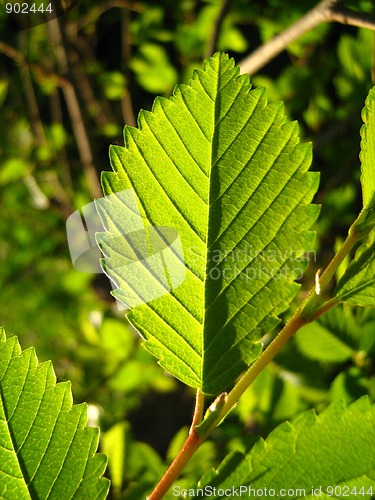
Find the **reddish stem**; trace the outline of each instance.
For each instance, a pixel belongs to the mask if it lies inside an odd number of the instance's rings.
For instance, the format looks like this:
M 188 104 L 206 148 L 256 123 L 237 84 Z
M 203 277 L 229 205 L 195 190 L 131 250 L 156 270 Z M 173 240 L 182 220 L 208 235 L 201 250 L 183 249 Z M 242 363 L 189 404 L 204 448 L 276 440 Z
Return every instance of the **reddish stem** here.
M 204 395 L 198 388 L 196 395 L 195 408 L 191 428 L 190 426 L 189 434 L 185 442 L 177 456 L 167 470 L 154 490 L 148 498 L 148 500 L 157 500 L 162 499 L 165 494 L 179 475 L 184 466 L 207 436 L 203 438 L 199 436 L 194 430 L 195 426 L 201 422 L 204 409 Z
M 184 466 L 199 447 L 205 439 L 205 437 L 199 437 L 195 431 L 190 430 L 189 434 L 185 442 L 180 451 L 154 490 L 148 498 L 148 500 L 161 500 L 179 475 Z

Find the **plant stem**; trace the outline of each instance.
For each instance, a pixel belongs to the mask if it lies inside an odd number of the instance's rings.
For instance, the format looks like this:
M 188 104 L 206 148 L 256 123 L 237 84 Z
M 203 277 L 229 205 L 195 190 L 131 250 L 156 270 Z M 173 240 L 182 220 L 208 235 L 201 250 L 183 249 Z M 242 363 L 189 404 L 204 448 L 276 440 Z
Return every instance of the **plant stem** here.
M 316 319 L 330 309 L 339 303 L 339 301 L 334 297 L 329 300 L 325 302 L 319 307 L 316 309 L 311 317 L 309 322 L 315 321 L 315 319 Z
M 221 3 L 219 12 L 217 17 L 214 22 L 214 27 L 212 35 L 209 39 L 205 53 L 205 57 L 210 57 L 215 52 L 220 33 L 221 28 L 229 8 L 230 0 L 222 0 Z
M 355 228 L 356 224 L 361 220 L 362 212 L 350 228 L 346 239 L 338 251 L 334 256 L 320 277 L 319 282 L 321 291 L 325 290 L 342 262 L 354 246 L 362 236 Z M 300 308 L 302 316 L 307 317 L 313 316 L 320 297 L 313 288 Z
M 185 442 L 177 456 L 167 470 L 147 500 L 157 500 L 162 499 L 165 494 L 179 475 L 184 466 L 205 439 L 199 436 L 194 429 L 196 425 L 198 425 L 202 419 L 204 407 L 204 395 L 198 388 L 196 395 L 196 400 L 192 424 L 189 431 L 189 434 Z
M 222 410 L 219 419 L 212 425 L 216 426 L 228 413 L 237 402 L 243 393 L 260 373 L 294 334 L 303 326 L 311 322 L 338 303 L 334 297 L 317 308 L 316 307 L 320 298 L 314 286 L 310 291 L 304 302 L 299 306 L 294 315 L 276 337 L 242 377 L 229 394 Z M 349 229 L 348 236 L 323 273 L 319 280 L 321 292 L 325 289 L 333 277 L 339 266 L 353 247 L 362 236 L 355 229 L 356 224 L 361 220 L 362 212 Z M 211 427 L 207 432 L 211 433 Z
M 248 73 L 252 75 L 256 72 L 274 57 L 285 49 L 288 45 L 319 24 L 329 21 L 329 14 L 331 8 L 338 0 L 322 0 L 297 21 L 281 33 L 262 45 L 252 53 L 240 62 L 241 72 Z
M 222 420 L 238 401 L 240 397 L 254 380 L 275 356 L 279 351 L 295 333 L 298 329 L 305 325 L 308 322 L 300 316 L 299 311 L 298 310 L 291 320 L 290 320 L 258 358 L 245 373 L 234 387 L 229 393 L 219 418 Z
M 199 447 L 205 439 L 204 437 L 199 437 L 195 431 L 190 431 L 188 437 L 177 456 L 163 476 L 162 478 L 148 498 L 148 500 L 161 500 L 165 494 L 179 475 L 181 471 L 187 462 Z
M 196 399 L 195 408 L 190 431 L 194 430 L 195 426 L 199 424 L 201 422 L 203 414 L 204 408 L 204 395 L 199 388 L 198 390 L 197 388 Z
M 336 22 L 348 25 L 361 27 L 373 30 L 375 30 L 375 17 L 369 14 L 355 11 L 341 6 L 337 6 L 338 0 L 321 0 L 319 3 L 293 24 L 270 40 L 263 44 L 240 62 L 241 72 L 253 75 L 273 58 L 281 52 L 290 44 L 295 40 L 299 38 L 305 33 L 321 23 L 327 23 Z
M 162 498 L 177 478 L 187 462 L 203 442 L 227 415 L 236 404 L 241 396 L 260 373 L 274 358 L 281 349 L 301 327 L 313 321 L 338 303 L 337 299 L 333 297 L 319 306 L 320 294 L 316 294 L 316 287 L 313 287 L 305 299 L 300 305 L 293 316 L 275 338 L 245 373 L 225 398 L 223 407 L 215 421 L 199 435 L 196 427 L 202 420 L 204 405 L 204 395 L 198 388 L 196 396 L 196 403 L 191 427 L 187 438 L 182 448 L 150 496 L 147 500 L 158 500 Z M 319 280 L 320 290 L 324 290 L 330 282 L 339 266 L 359 239 L 363 236 L 356 228 L 365 215 L 362 211 L 350 228 L 346 239 L 325 270 Z
M 228 395 L 218 420 L 214 424 L 215 427 L 228 413 L 238 401 L 241 396 L 261 372 L 274 358 L 280 350 L 301 327 L 313 321 L 322 314 L 327 311 L 338 303 L 336 299 L 332 299 L 324 303 L 321 307 L 317 309 L 311 317 L 305 318 L 301 315 L 302 309 L 301 305 L 292 318 L 279 333 L 259 357 L 241 378 Z M 209 433 L 213 430 L 210 428 Z

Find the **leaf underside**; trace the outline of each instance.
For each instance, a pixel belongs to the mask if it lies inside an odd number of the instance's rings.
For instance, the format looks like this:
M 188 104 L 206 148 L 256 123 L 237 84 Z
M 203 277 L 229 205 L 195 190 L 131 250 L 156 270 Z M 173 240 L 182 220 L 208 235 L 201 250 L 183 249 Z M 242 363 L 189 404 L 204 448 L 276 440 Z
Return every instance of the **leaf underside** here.
M 355 487 L 361 498 L 371 499 L 371 488 L 375 494 L 375 454 L 373 445 L 375 438 L 375 405 L 370 405 L 366 396 L 346 408 L 343 402 L 335 402 L 317 416 L 313 410 L 304 413 L 291 422 L 285 422 L 275 429 L 265 440 L 260 439 L 247 455 L 236 452 L 227 457 L 217 470 L 207 472 L 200 482 L 199 487 L 209 486 L 222 490 L 243 487 L 249 487 L 259 490 L 267 487 L 268 491 L 272 489 L 276 490 L 276 495 L 268 494 L 278 499 L 278 494 L 284 487 L 288 493 L 288 498 L 356 498 L 353 492 Z M 328 496 L 317 492 L 315 496 L 311 496 L 311 489 L 322 487 L 322 492 L 327 491 Z M 211 498 L 221 498 L 215 494 Z M 328 489 L 337 486 L 335 490 Z M 358 492 L 363 488 L 362 494 Z
M 265 89 L 250 90 L 249 80 L 225 54 L 218 53 L 205 62 L 204 70 L 195 72 L 189 84 L 177 86 L 171 99 L 157 98 L 151 112 L 140 111 L 138 128 L 124 127 L 125 147 L 112 146 L 109 152 L 114 173 L 104 173 L 102 177 L 103 192 L 110 198 L 97 206 L 106 232 L 98 235 L 98 242 L 104 254 L 103 269 L 116 285 L 115 297 L 132 309 L 126 316 L 146 340 L 145 347 L 158 358 L 163 367 L 184 382 L 209 394 L 217 394 L 229 386 L 258 357 L 261 347 L 258 340 L 278 322 L 277 315 L 288 307 L 298 288 L 294 280 L 301 277 L 306 265 L 305 252 L 310 251 L 314 234 L 308 231 L 318 214 L 319 207 L 309 204 L 318 186 L 318 174 L 307 172 L 311 161 L 310 144 L 299 144 L 298 127 L 295 122 L 287 122 L 281 104 L 267 104 Z M 152 242 L 151 226 L 170 228 L 172 236 L 163 235 L 166 250 Z M 138 250 L 143 227 L 150 252 Z M 185 280 L 175 286 L 173 282 L 184 263 Z M 130 265 L 137 256 L 142 262 L 142 268 Z M 159 267 L 150 258 L 158 253 Z M 128 192 L 134 193 L 134 199 L 128 197 Z
M 102 454 L 95 454 L 98 443 L 98 429 L 85 426 L 87 422 L 85 405 L 72 405 L 70 383 L 61 383 L 57 384 L 51 363 L 38 363 L 33 347 L 22 352 L 16 337 L 12 337 L 5 341 L 5 332 L 0 329 L 0 498 L 5 499 L 28 499 L 33 498 L 66 500 L 74 498 L 104 499 L 109 489 L 109 480 L 101 478 L 106 466 L 106 457 Z

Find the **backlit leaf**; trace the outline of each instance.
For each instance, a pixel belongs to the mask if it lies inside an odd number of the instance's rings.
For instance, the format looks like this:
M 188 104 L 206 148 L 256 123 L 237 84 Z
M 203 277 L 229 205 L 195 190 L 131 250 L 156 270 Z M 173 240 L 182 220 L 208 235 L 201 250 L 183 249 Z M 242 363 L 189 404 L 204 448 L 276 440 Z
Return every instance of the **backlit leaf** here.
M 362 117 L 364 124 L 361 129 L 361 151 L 360 156 L 362 173 L 361 178 L 363 198 L 363 206 L 367 208 L 375 204 L 375 123 L 375 86 L 370 91 L 367 97 L 364 108 L 362 112 Z
M 87 421 L 85 404 L 72 406 L 70 383 L 57 383 L 50 362 L 38 364 L 33 347 L 22 352 L 15 336 L 5 340 L 5 333 L 0 329 L 0 495 L 1 499 L 18 500 L 34 498 L 68 499 L 77 498 L 104 499 L 108 491 L 109 481 L 101 477 L 106 467 L 106 456 L 96 453 L 98 442 L 98 429 L 86 427 Z
M 218 469 L 215 475 L 211 470 L 201 480 L 199 487 L 210 486 L 212 492 L 215 487 L 217 492 L 243 487 L 242 495 L 248 497 L 261 495 L 253 493 L 263 489 L 263 496 L 281 498 L 281 493 L 285 488 L 288 498 L 354 498 L 358 495 L 369 500 L 375 492 L 375 455 L 373 448 L 375 437 L 375 406 L 369 404 L 368 398 L 362 397 L 346 409 L 344 402 L 335 402 L 317 416 L 313 410 L 304 413 L 291 422 L 285 422 L 275 429 L 265 440 L 260 439 L 247 455 L 237 452 L 227 457 Z M 223 498 L 218 494 L 212 494 L 209 498 Z M 312 494 L 312 488 L 316 489 L 315 497 Z M 264 493 L 266 487 L 269 494 Z M 362 494 L 358 492 L 363 487 Z
M 209 394 L 217 394 L 233 383 L 235 379 L 258 355 L 261 348 L 258 340 L 278 323 L 277 315 L 288 307 L 298 288 L 294 280 L 301 277 L 306 266 L 304 255 L 311 247 L 314 234 L 308 231 L 318 214 L 318 207 L 309 204 L 317 188 L 318 174 L 307 172 L 311 159 L 310 144 L 299 144 L 297 123 L 287 121 L 281 104 L 268 104 L 264 89 L 250 90 L 248 75 L 239 76 L 239 70 L 225 54 L 218 53 L 204 63 L 204 71 L 197 71 L 188 85 L 177 86 L 171 99 L 157 98 L 151 112 L 141 112 L 138 119 L 139 129 L 124 127 L 125 147 L 112 146 L 110 152 L 113 173 L 104 173 L 102 179 L 105 197 L 97 203 L 106 232 L 97 236 L 105 257 L 104 270 L 116 284 L 115 297 L 132 309 L 126 316 L 146 340 L 145 347 L 159 359 L 161 365 L 182 381 Z

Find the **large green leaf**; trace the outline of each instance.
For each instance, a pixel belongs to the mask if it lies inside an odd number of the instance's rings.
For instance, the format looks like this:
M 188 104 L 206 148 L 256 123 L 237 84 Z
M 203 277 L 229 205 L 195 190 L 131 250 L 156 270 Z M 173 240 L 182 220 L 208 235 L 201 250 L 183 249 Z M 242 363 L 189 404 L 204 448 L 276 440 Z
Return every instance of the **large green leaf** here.
M 375 253 L 375 229 L 373 229 L 367 237 L 365 241 L 358 249 L 353 260 L 348 267 L 346 271 L 338 283 L 335 291 L 335 295 L 338 300 L 365 307 L 375 307 L 375 261 L 374 257 Z
M 311 359 L 327 363 L 341 363 L 350 359 L 356 352 L 360 350 L 360 340 L 363 329 L 359 318 L 354 318 L 351 309 L 344 309 L 343 305 L 338 305 L 325 313 L 313 322 L 306 325 L 298 330 L 294 337 L 294 341 L 301 352 L 307 357 Z
M 87 427 L 86 409 L 84 405 L 72 406 L 72 397 L 69 383 L 57 383 L 50 362 L 38 364 L 33 348 L 21 352 L 16 336 L 6 340 L 4 331 L 0 329 L 0 495 L 1 499 L 20 500 L 33 498 L 66 500 L 74 498 L 79 499 L 105 499 L 109 486 L 109 480 L 101 478 L 106 466 L 106 457 L 101 454 L 95 454 L 98 443 L 98 429 Z
M 240 75 L 232 60 L 220 52 L 205 62 L 204 71 L 196 71 L 189 85 L 177 86 L 171 99 L 157 98 L 151 112 L 141 112 L 138 119 L 139 129 L 124 127 L 125 147 L 112 146 L 110 152 L 113 173 L 103 173 L 102 182 L 105 198 L 97 205 L 106 231 L 97 237 L 106 258 L 103 265 L 105 271 L 117 286 L 114 296 L 132 309 L 127 317 L 146 340 L 145 347 L 160 359 L 160 364 L 184 382 L 209 394 L 216 394 L 225 389 L 260 353 L 259 339 L 277 323 L 277 314 L 286 309 L 299 287 L 293 281 L 301 276 L 306 264 L 303 254 L 311 248 L 314 234 L 308 231 L 318 214 L 318 206 L 309 205 L 318 185 L 318 174 L 307 172 L 311 159 L 311 146 L 299 143 L 298 124 L 285 121 L 282 104 L 267 104 L 265 89 L 250 90 L 248 75 Z M 180 266 L 186 265 L 186 276 L 182 283 Z
M 363 397 L 347 408 L 342 402 L 335 402 L 317 416 L 313 410 L 304 413 L 291 422 L 283 423 L 272 432 L 266 440 L 260 439 L 247 455 L 237 452 L 227 457 L 216 472 L 211 471 L 202 478 L 200 487 L 208 487 L 215 493 L 209 498 L 223 498 L 218 492 L 226 490 L 230 492 L 237 488 L 251 488 L 256 491 L 267 489 L 269 493 L 265 497 L 281 498 L 283 488 L 288 494 L 287 498 L 360 498 L 370 499 L 375 492 L 375 453 L 373 445 L 375 441 L 375 405 L 370 405 L 367 398 Z M 322 487 L 322 493 L 318 492 L 312 497 L 312 488 L 318 489 Z M 250 498 L 255 495 L 247 493 Z M 247 491 L 243 489 L 242 496 Z M 233 499 L 238 497 L 233 493 Z
M 361 129 L 361 150 L 360 154 L 362 175 L 361 174 L 361 179 L 363 198 L 363 205 L 365 208 L 374 207 L 375 203 L 375 87 L 373 87 L 368 94 L 362 114 L 362 118 L 364 123 Z
M 360 154 L 362 175 L 361 173 L 361 180 L 363 197 L 364 217 L 363 227 L 366 225 L 369 229 L 373 228 L 365 238 L 361 245 L 358 249 L 353 260 L 340 280 L 335 291 L 335 295 L 339 300 L 362 306 L 375 307 L 375 230 L 374 226 L 375 222 L 375 87 L 373 87 L 368 94 L 364 108 L 362 112 L 362 118 L 364 123 L 361 129 L 361 150 Z

